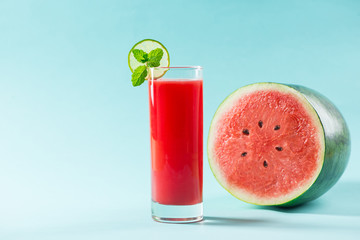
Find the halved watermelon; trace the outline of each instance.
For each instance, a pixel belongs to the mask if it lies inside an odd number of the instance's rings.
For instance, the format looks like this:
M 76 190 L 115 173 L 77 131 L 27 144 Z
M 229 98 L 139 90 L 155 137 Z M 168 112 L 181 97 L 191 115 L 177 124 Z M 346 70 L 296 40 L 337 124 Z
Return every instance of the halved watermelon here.
M 216 112 L 211 123 L 208 139 L 208 158 L 213 173 L 220 184 L 234 196 L 246 202 L 262 205 L 294 206 L 317 198 L 330 189 L 338 180 L 344 171 L 350 155 L 350 140 L 349 131 L 344 119 L 336 107 L 326 98 L 317 92 L 303 86 L 272 83 L 257 83 L 240 88 L 225 99 Z

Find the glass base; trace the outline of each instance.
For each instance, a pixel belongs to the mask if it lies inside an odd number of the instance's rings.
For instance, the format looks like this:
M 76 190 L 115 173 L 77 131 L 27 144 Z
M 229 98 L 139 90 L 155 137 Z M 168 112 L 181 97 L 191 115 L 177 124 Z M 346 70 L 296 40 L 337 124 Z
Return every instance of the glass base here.
M 152 217 L 155 221 L 159 222 L 168 223 L 190 223 L 202 221 L 203 217 L 203 203 L 192 205 L 165 205 L 152 201 L 151 210 L 152 208 Z

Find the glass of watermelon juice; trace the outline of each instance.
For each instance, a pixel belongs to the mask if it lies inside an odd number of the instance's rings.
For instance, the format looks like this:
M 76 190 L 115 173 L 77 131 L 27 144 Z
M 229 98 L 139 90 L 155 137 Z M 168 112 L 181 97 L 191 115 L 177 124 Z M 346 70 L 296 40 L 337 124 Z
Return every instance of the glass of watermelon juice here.
M 201 221 L 203 217 L 202 195 L 203 163 L 203 89 L 202 68 L 198 66 L 193 67 L 159 67 L 150 69 L 151 76 L 148 82 L 150 110 L 151 165 L 152 187 L 152 216 L 154 220 L 161 222 L 184 223 Z M 162 77 L 154 79 L 154 76 L 162 76 Z

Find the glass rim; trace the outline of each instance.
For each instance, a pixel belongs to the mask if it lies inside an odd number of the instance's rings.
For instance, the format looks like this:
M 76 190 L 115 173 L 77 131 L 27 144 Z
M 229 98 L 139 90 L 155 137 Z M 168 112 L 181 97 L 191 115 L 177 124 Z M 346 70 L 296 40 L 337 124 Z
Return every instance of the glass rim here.
M 199 70 L 204 68 L 200 66 L 170 66 L 172 67 L 168 66 L 170 67 L 150 67 L 150 69 L 197 69 Z

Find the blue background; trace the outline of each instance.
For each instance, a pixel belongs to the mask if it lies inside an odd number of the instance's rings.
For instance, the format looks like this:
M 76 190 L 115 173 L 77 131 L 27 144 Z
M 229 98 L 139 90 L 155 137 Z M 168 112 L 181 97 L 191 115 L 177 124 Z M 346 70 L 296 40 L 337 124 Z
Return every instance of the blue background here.
M 299 239 L 325 237 L 329 239 L 359 239 L 360 233 L 360 154 L 359 149 L 360 91 L 360 1 L 327 1 L 323 0 L 309 1 L 90 1 L 21 1 L 1 0 L 0 5 L 0 239 L 143 239 L 147 238 L 178 239 L 201 237 L 215 239 L 222 237 Z M 352 152 L 349 164 L 339 183 L 321 198 L 302 207 L 285 211 L 257 207 L 240 202 L 221 188 L 212 175 L 204 155 L 204 208 L 206 220 L 200 224 L 180 225 L 161 224 L 153 222 L 150 216 L 150 159 L 147 86 L 133 88 L 130 81 L 131 74 L 127 64 L 127 54 L 133 44 L 145 38 L 157 39 L 167 47 L 171 56 L 171 65 L 200 65 L 204 67 L 204 130 L 206 139 L 210 121 L 217 107 L 226 96 L 239 87 L 254 82 L 271 81 L 304 85 L 321 92 L 338 106 L 348 123 L 352 137 Z

